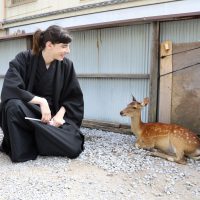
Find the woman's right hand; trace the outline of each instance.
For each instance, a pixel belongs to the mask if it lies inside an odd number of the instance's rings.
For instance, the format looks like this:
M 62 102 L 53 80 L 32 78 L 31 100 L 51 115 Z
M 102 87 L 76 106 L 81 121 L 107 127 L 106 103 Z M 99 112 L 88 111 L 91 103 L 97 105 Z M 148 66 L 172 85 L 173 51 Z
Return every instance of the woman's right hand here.
M 47 100 L 44 98 L 36 96 L 35 95 L 31 101 L 29 101 L 29 103 L 38 104 L 40 105 L 41 112 L 42 116 L 41 121 L 44 123 L 49 123 L 49 122 L 51 119 L 51 113 Z
M 51 111 L 48 104 L 47 100 L 44 98 L 43 97 L 40 103 L 40 107 L 42 116 L 41 121 L 44 123 L 49 123 L 49 122 L 51 119 Z

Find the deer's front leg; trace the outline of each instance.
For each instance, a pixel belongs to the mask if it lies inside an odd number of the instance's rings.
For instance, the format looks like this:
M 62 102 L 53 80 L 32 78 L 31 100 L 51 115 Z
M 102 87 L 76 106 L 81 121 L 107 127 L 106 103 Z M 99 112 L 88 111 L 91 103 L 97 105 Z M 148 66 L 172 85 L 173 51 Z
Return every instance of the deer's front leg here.
M 142 148 L 141 145 L 142 147 L 142 143 L 141 138 L 137 138 L 136 142 L 135 143 L 135 147 L 138 148 Z
M 182 159 L 176 157 L 176 156 L 169 155 L 161 152 L 152 152 L 150 155 L 150 156 L 159 157 L 167 160 L 172 162 L 176 162 L 180 164 L 186 164 L 186 160 L 184 158 L 180 158 Z
M 139 148 L 139 142 L 138 144 L 139 138 L 137 138 L 134 144 L 135 147 L 138 148 Z
M 141 148 L 145 149 L 150 150 L 153 148 L 154 148 L 154 143 L 153 142 L 149 140 L 145 140 L 142 138 L 138 138 L 135 143 L 135 147 L 137 148 Z

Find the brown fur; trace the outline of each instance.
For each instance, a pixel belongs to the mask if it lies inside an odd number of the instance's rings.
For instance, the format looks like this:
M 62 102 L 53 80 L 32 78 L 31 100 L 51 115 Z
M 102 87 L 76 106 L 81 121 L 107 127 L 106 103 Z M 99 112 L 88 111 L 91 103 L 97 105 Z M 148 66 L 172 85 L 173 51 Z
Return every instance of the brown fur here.
M 188 129 L 178 125 L 173 124 L 157 123 L 143 123 L 141 120 L 141 109 L 149 103 L 149 99 L 145 98 L 143 102 L 137 102 L 133 96 L 133 101 L 123 110 L 119 113 L 123 116 L 127 116 L 131 117 L 131 128 L 132 132 L 136 135 L 137 139 L 135 145 L 137 147 L 147 149 L 157 149 L 161 152 L 155 152 L 151 153 L 152 156 L 156 156 L 161 157 L 165 159 L 179 163 L 184 164 L 186 163 L 185 156 L 188 156 L 194 159 L 200 159 L 200 141 L 199 137 Z

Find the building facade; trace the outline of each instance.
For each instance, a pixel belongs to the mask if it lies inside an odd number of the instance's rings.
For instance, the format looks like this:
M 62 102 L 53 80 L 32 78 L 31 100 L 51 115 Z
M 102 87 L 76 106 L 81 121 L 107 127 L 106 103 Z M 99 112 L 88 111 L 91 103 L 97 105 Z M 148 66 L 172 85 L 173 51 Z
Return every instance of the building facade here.
M 120 110 L 124 108 L 131 100 L 131 95 L 134 95 L 139 101 L 146 97 L 150 97 L 151 103 L 142 113 L 142 119 L 145 121 L 162 121 L 171 122 L 171 110 L 168 117 L 162 118 L 163 114 L 159 115 L 159 110 L 166 113 L 165 104 L 164 100 L 172 97 L 167 93 L 160 95 L 160 65 L 160 44 L 168 39 L 173 43 L 190 43 L 200 41 L 200 4 L 195 0 L 126 0 L 70 0 L 66 1 L 62 0 L 55 1 L 51 0 L 8 0 L 6 1 L 1 1 L 0 28 L 0 51 L 3 59 L 0 62 L 1 81 L 0 85 L 2 85 L 4 75 L 8 67 L 8 62 L 19 51 L 31 48 L 31 37 L 33 32 L 39 28 L 43 30 L 49 26 L 54 24 L 62 26 L 70 30 L 73 40 L 69 57 L 73 60 L 80 83 L 84 93 L 85 105 L 85 120 L 110 123 L 115 127 L 119 127 L 123 124 L 129 124 L 130 120 L 119 115 Z M 173 106 L 168 102 L 170 109 Z

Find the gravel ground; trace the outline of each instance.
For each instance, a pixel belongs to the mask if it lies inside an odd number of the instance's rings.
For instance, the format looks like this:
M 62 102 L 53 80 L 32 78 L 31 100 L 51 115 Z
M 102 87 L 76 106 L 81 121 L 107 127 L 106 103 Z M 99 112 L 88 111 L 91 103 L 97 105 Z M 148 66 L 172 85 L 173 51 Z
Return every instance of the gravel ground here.
M 144 200 L 148 199 L 153 200 L 169 200 L 177 199 L 192 200 L 200 200 L 200 161 L 188 160 L 188 165 L 182 165 L 166 161 L 162 159 L 148 156 L 148 151 L 138 149 L 134 147 L 135 137 L 130 135 L 126 135 L 103 131 L 99 130 L 82 128 L 82 131 L 86 138 L 85 146 L 85 150 L 77 159 L 71 160 L 61 157 L 39 157 L 34 161 L 30 161 L 23 163 L 12 163 L 6 155 L 0 153 L 1 168 L 0 191 L 0 200 L 61 200 L 65 199 L 74 200 Z M 2 132 L 0 132 L 0 142 L 2 139 Z

